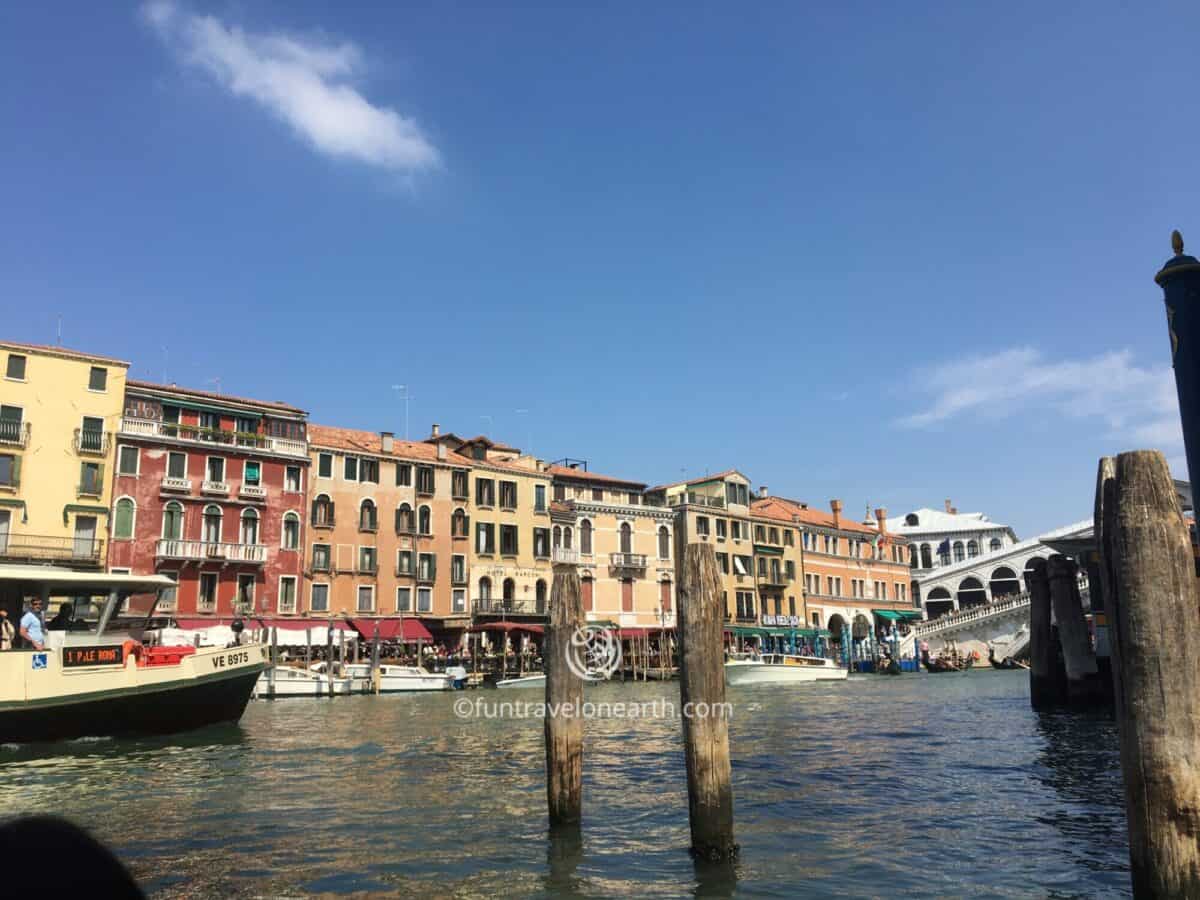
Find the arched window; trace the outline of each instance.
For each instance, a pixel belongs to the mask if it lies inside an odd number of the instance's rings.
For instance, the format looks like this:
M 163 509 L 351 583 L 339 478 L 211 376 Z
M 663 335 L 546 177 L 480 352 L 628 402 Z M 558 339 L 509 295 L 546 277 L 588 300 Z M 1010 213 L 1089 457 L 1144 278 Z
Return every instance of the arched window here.
M 114 511 L 112 535 L 113 539 L 131 539 L 133 535 L 135 507 L 134 501 L 128 497 L 122 497 L 116 502 Z
M 967 544 L 967 554 L 968 558 L 973 558 L 979 556 L 979 547 L 978 542 L 974 540 L 970 540 Z
M 945 566 L 950 564 L 951 558 L 951 550 L 948 539 L 938 546 L 938 553 L 939 565 Z
M 503 583 L 502 589 L 503 591 L 503 599 L 506 601 L 511 601 L 515 599 L 515 584 L 514 580 L 510 578 L 506 578 Z
M 964 545 L 960 540 L 953 543 L 953 554 L 955 562 L 960 562 L 964 560 Z
M 423 505 L 419 508 L 418 515 L 418 530 L 421 535 L 428 535 L 432 534 L 431 521 L 431 511 L 429 505 Z
M 205 508 L 203 515 L 203 540 L 207 543 L 220 543 L 222 538 L 222 522 L 223 516 L 221 508 L 213 503 Z
M 565 526 L 563 530 L 563 547 L 568 550 L 572 549 L 573 541 L 573 530 L 571 526 Z
M 997 538 L 993 538 L 990 542 L 989 547 L 990 551 L 994 552 L 1002 549 L 1002 542 Z
M 402 503 L 396 510 L 396 518 L 395 529 L 398 534 L 409 534 L 413 532 L 414 528 L 414 522 L 412 509 L 410 505 L 406 503 Z
M 377 531 L 377 513 L 376 506 L 371 499 L 364 499 L 360 506 L 360 512 L 359 531 Z
M 555 550 L 562 546 L 562 530 L 560 526 L 554 525 L 552 533 L 552 546 Z
M 910 547 L 910 562 L 911 568 L 919 568 L 920 561 L 919 556 L 919 549 L 915 544 Z
M 592 526 L 589 520 L 585 520 L 580 524 L 581 534 L 581 540 L 580 552 L 584 555 L 592 555 Z
M 241 531 L 240 533 L 241 543 L 245 545 L 254 545 L 259 543 L 258 539 L 259 531 L 259 516 L 256 510 L 252 509 L 245 509 L 241 515 Z
M 165 505 L 163 513 L 162 538 L 169 540 L 181 540 L 183 532 L 183 508 L 181 504 L 175 501 L 170 501 Z
M 927 569 L 931 569 L 933 566 L 932 562 L 931 549 L 929 544 L 923 544 L 921 547 L 921 556 L 922 568 Z
M 670 558 L 670 536 L 669 531 L 666 526 L 661 526 L 658 530 L 658 554 L 659 558 L 665 560 Z
M 628 522 L 623 522 L 620 527 L 620 552 L 626 554 L 632 553 L 632 528 Z
M 486 576 L 480 578 L 479 583 L 479 599 L 482 601 L 490 601 L 491 597 L 492 585 L 491 579 Z
M 312 524 L 316 526 L 332 526 L 334 523 L 334 504 L 328 495 L 322 494 L 313 500 L 312 509 Z
M 288 511 L 283 518 L 282 547 L 288 550 L 295 550 L 299 549 L 300 541 L 300 520 L 299 515 L 294 512 Z
M 540 615 L 545 613 L 546 605 L 546 582 L 540 579 L 536 582 L 535 591 L 536 612 Z
M 452 536 L 459 537 L 468 537 L 466 513 L 462 508 L 456 508 L 452 515 Z

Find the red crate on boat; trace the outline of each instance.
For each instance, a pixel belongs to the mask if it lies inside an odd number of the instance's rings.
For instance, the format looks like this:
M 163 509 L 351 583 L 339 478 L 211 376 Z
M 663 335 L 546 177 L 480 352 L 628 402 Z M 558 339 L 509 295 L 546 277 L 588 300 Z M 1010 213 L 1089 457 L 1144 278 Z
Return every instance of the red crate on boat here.
M 195 647 L 189 646 L 183 646 L 167 647 L 157 646 L 143 649 L 144 666 L 178 665 L 183 658 L 196 652 Z

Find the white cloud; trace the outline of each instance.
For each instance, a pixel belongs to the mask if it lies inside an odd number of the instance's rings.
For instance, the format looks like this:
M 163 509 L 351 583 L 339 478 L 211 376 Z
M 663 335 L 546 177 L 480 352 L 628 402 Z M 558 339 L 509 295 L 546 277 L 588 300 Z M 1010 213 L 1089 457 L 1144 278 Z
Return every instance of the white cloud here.
M 159 35 L 181 63 L 202 70 L 237 97 L 249 98 L 276 115 L 319 152 L 409 174 L 439 166 L 439 154 L 415 122 L 390 108 L 371 104 L 349 82 L 364 69 L 362 54 L 353 43 L 323 42 L 280 34 L 253 35 L 210 16 L 194 15 L 170 0 L 153 0 L 142 7 L 143 20 Z
M 1173 374 L 1170 367 L 1144 368 L 1134 365 L 1130 351 L 1118 351 L 1076 360 L 1047 360 L 1039 350 L 1021 346 L 990 355 L 962 358 L 917 374 L 915 388 L 931 396 L 925 409 L 900 419 L 899 425 L 920 429 L 960 416 L 976 414 L 991 417 L 1005 416 L 1031 408 L 1053 409 L 1070 418 L 1103 420 L 1113 434 L 1138 446 L 1149 446 L 1171 453 L 1182 449 L 1182 433 Z

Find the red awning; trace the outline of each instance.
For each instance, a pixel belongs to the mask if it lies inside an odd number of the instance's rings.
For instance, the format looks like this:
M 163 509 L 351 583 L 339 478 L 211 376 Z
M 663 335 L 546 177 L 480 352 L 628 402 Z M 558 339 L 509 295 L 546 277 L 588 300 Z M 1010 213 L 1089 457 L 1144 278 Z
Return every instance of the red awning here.
M 371 641 L 374 637 L 377 626 L 380 640 L 395 640 L 400 639 L 406 642 L 424 641 L 432 643 L 433 636 L 420 620 L 413 618 L 357 618 L 349 620 L 349 624 L 364 638 Z
M 543 626 L 532 624 L 527 624 L 504 621 L 502 622 L 495 622 L 485 623 L 473 626 L 468 631 L 475 633 L 487 631 L 494 631 L 511 632 L 516 631 L 534 634 L 542 634 L 544 631 Z

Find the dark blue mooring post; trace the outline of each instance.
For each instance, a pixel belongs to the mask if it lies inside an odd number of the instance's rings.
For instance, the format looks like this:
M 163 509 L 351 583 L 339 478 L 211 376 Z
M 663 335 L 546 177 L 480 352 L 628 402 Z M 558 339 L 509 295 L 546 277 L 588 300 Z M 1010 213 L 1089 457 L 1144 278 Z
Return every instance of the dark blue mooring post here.
M 1200 261 L 1183 253 L 1184 245 L 1181 233 L 1175 230 L 1172 234 L 1172 248 L 1175 254 L 1155 276 L 1155 281 L 1163 288 L 1173 366 L 1175 374 L 1190 482 L 1194 485 L 1200 476 Z M 1200 560 L 1197 560 L 1197 573 L 1200 574 Z

